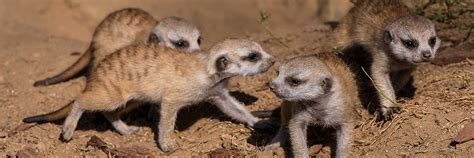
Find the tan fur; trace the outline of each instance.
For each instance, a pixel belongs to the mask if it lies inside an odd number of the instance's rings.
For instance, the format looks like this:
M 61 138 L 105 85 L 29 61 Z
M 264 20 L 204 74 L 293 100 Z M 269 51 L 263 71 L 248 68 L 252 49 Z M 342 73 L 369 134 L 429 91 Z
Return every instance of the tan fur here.
M 150 35 L 154 33 L 161 37 L 161 39 L 157 39 L 151 42 L 159 42 L 169 47 L 174 48 L 169 41 L 163 41 L 164 36 L 168 36 L 163 34 L 167 34 L 174 31 L 181 32 L 190 36 L 200 36 L 198 35 L 191 35 L 197 28 L 185 20 L 175 17 L 166 18 L 159 22 L 156 21 L 152 15 L 143 10 L 135 8 L 126 8 L 111 13 L 98 25 L 94 32 L 92 40 L 89 47 L 81 57 L 71 66 L 59 74 L 49 78 L 35 82 L 34 86 L 45 86 L 63 82 L 82 75 L 88 76 L 88 73 L 102 60 L 108 55 L 121 48 L 139 43 L 149 42 Z M 188 51 L 194 51 L 199 50 L 199 46 L 194 46 L 197 44 L 193 44 L 193 48 Z
M 365 71 L 372 77 L 376 85 L 379 90 L 376 95 L 380 101 L 380 106 L 379 111 L 386 120 L 391 118 L 393 113 L 397 113 L 400 109 L 396 104 L 395 92 L 405 87 L 411 77 L 410 74 L 417 65 L 433 59 L 440 42 L 436 35 L 433 23 L 425 18 L 414 14 L 400 0 L 359 0 L 355 2 L 355 6 L 341 22 L 334 35 L 334 39 L 330 45 L 335 48 L 341 48 L 343 58 L 350 63 L 358 63 L 350 65 L 359 71 L 358 78 L 367 78 L 359 66 L 364 66 Z M 414 48 L 408 48 L 405 44 L 407 40 L 414 40 L 418 45 Z M 355 58 L 365 58 L 367 61 L 358 62 Z M 432 45 L 427 45 L 432 38 L 436 41 Z M 394 83 L 393 84 L 400 87 L 392 87 L 391 79 Z M 365 85 L 359 86 L 371 86 L 370 82 Z M 369 52 L 366 54 L 361 52 Z
M 134 43 L 143 42 L 147 40 L 149 33 L 158 22 L 148 13 L 140 9 L 132 8 L 126 8 L 114 12 L 108 15 L 97 27 L 93 35 L 93 38 L 89 47 L 79 59 L 79 60 L 66 70 L 54 77 L 35 82 L 35 86 L 43 86 L 58 83 L 73 77 L 77 73 L 89 65 L 95 65 L 107 55 L 123 47 Z
M 142 43 L 158 43 L 163 46 L 179 49 L 184 49 L 191 52 L 200 50 L 200 34 L 196 27 L 187 21 L 177 17 L 170 17 L 162 19 L 158 22 L 148 13 L 140 9 L 132 8 L 126 8 L 114 12 L 110 14 L 99 24 L 94 33 L 92 41 L 87 51 L 71 66 L 56 76 L 36 82 L 34 86 L 44 86 L 59 83 L 83 75 L 88 77 L 91 71 L 108 55 L 119 49 L 123 48 L 127 46 Z M 71 110 L 71 107 L 65 107 L 47 114 L 25 118 L 23 122 L 37 122 L 39 123 L 55 121 L 65 118 Z M 134 107 L 141 105 L 143 103 L 134 101 L 126 108 L 119 111 L 117 114 L 125 113 Z M 176 45 L 180 40 L 188 43 L 186 47 L 181 48 Z M 129 134 L 129 131 L 121 134 Z
M 331 127 L 336 128 L 337 134 L 337 142 L 336 157 L 345 157 L 349 143 L 351 130 L 353 126 L 355 106 L 359 104 L 356 84 L 353 75 L 348 66 L 332 53 L 321 53 L 316 55 L 298 57 L 291 59 L 281 66 L 279 70 L 280 74 L 270 85 L 273 91 L 284 100 L 281 109 L 281 117 L 282 121 L 280 129 L 278 133 L 269 145 L 265 146 L 266 150 L 274 150 L 283 145 L 290 139 L 294 157 L 309 157 L 307 145 L 307 126 L 313 124 L 325 127 Z M 301 84 L 292 88 L 288 82 L 292 77 L 302 79 Z M 301 90 L 295 89 L 299 86 L 302 86 Z M 297 92 L 302 90 L 302 93 Z M 309 75 L 307 71 L 310 71 Z
M 245 123 L 251 127 L 264 128 L 268 125 L 258 123 L 258 119 L 251 115 L 242 104 L 229 95 L 227 85 L 229 77 L 239 75 L 253 75 L 267 71 L 274 61 L 273 57 L 265 52 L 257 43 L 247 40 L 228 39 L 213 46 L 208 53 L 202 52 L 191 54 L 153 44 L 140 44 L 124 48 L 106 57 L 92 72 L 88 78 L 86 87 L 82 94 L 72 104 L 71 110 L 65 121 L 61 137 L 65 141 L 70 140 L 82 113 L 86 111 L 98 111 L 103 113 L 112 124 L 116 130 L 123 134 L 127 134 L 137 131 L 136 127 L 129 126 L 122 122 L 114 111 L 127 106 L 129 101 L 145 101 L 160 104 L 159 138 L 158 139 L 161 149 L 166 152 L 171 152 L 178 148 L 176 141 L 171 137 L 175 124 L 177 113 L 180 108 L 204 101 L 208 101 L 215 104 L 221 110 L 232 118 Z M 260 55 L 258 59 L 251 61 L 247 58 L 256 52 Z

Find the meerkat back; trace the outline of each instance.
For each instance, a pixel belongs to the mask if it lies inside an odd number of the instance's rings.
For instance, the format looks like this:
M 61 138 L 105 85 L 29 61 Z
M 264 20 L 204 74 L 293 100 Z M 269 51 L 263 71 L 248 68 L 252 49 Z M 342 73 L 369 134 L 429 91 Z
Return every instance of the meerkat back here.
M 184 19 L 177 17 L 170 17 L 162 19 L 158 22 L 147 12 L 143 10 L 134 8 L 121 9 L 110 14 L 99 24 L 94 33 L 90 46 L 82 56 L 71 66 L 56 76 L 35 82 L 34 86 L 44 86 L 63 82 L 83 75 L 88 76 L 91 70 L 108 55 L 122 48 L 139 43 L 159 43 L 164 46 L 177 49 L 185 50 L 189 52 L 199 51 L 201 41 L 200 32 L 196 26 Z
M 394 21 L 400 17 L 410 14 L 412 12 L 403 3 L 398 0 L 357 0 L 354 6 L 343 19 L 337 29 L 335 30 L 336 34 L 333 36 L 337 39 L 334 42 L 334 47 L 338 47 L 348 45 L 352 42 L 356 41 L 365 43 L 370 44 L 375 44 L 374 42 L 382 39 L 376 35 L 382 34 L 383 29 L 389 23 Z

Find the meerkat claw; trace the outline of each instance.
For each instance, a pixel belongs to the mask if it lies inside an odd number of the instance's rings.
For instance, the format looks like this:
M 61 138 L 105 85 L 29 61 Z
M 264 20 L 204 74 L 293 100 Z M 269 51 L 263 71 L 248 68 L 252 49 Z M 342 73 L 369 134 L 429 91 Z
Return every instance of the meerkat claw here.
M 175 142 L 171 143 L 167 143 L 163 145 L 160 145 L 160 147 L 165 154 L 167 154 L 167 155 L 172 153 L 178 149 L 179 149 L 179 145 Z
M 388 107 L 383 109 L 380 113 L 381 113 L 381 117 L 383 118 L 380 118 L 384 121 L 388 121 L 393 119 L 394 115 L 395 114 L 396 114 L 400 113 L 401 109 L 401 108 L 397 106 L 395 107 Z

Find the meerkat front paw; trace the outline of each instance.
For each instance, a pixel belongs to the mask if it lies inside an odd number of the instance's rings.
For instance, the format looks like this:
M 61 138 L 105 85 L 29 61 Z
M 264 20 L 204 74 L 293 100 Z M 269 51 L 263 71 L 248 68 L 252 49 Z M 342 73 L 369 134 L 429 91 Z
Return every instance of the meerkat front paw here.
M 391 107 L 381 107 L 380 111 L 378 112 L 380 112 L 380 116 L 383 121 L 387 121 L 391 120 L 394 116 L 394 114 L 399 113 L 401 109 L 399 106 L 395 106 Z
M 72 138 L 72 137 L 74 130 L 69 128 L 65 126 L 62 131 L 60 135 L 60 138 L 59 139 L 63 142 L 69 142 Z
M 118 132 L 122 135 L 129 135 L 134 134 L 138 132 L 140 128 L 136 126 L 127 126 L 127 128 L 123 129 L 118 129 Z
M 175 151 L 179 148 L 179 146 L 176 141 L 172 140 L 166 140 L 164 141 L 160 141 L 160 147 L 163 152 L 167 154 L 171 153 Z

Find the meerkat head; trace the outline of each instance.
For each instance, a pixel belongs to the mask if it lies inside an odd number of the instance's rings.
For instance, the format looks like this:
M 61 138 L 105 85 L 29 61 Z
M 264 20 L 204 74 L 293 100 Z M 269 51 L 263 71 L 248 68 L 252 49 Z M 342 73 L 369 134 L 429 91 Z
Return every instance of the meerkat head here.
M 200 32 L 196 26 L 184 19 L 177 17 L 168 17 L 161 20 L 153 29 L 149 36 L 149 42 L 155 43 L 159 43 L 167 47 L 184 50 L 190 52 L 200 51 L 201 37 Z
M 435 27 L 433 23 L 429 20 L 423 17 L 415 15 L 409 15 L 411 16 L 406 16 L 399 19 L 389 25 L 384 33 L 384 42 L 389 45 L 392 55 L 399 60 L 407 61 L 413 64 L 418 64 L 430 61 L 435 57 L 436 52 L 440 45 L 440 39 L 436 35 Z
M 329 93 L 333 86 L 333 81 L 332 76 L 327 65 L 320 60 L 314 56 L 303 56 L 291 59 L 282 64 L 279 68 L 277 72 L 277 78 L 270 82 L 269 85 L 272 91 L 279 97 L 285 100 L 290 101 L 296 101 L 311 100 L 322 96 Z
M 264 51 L 262 47 L 257 43 L 253 41 L 244 39 L 227 39 L 217 43 L 211 47 L 209 52 L 208 57 L 211 62 L 209 63 L 208 68 L 211 73 L 219 73 L 233 75 L 243 75 L 241 76 L 255 75 L 260 73 L 265 72 L 274 64 L 275 58 L 271 55 Z

